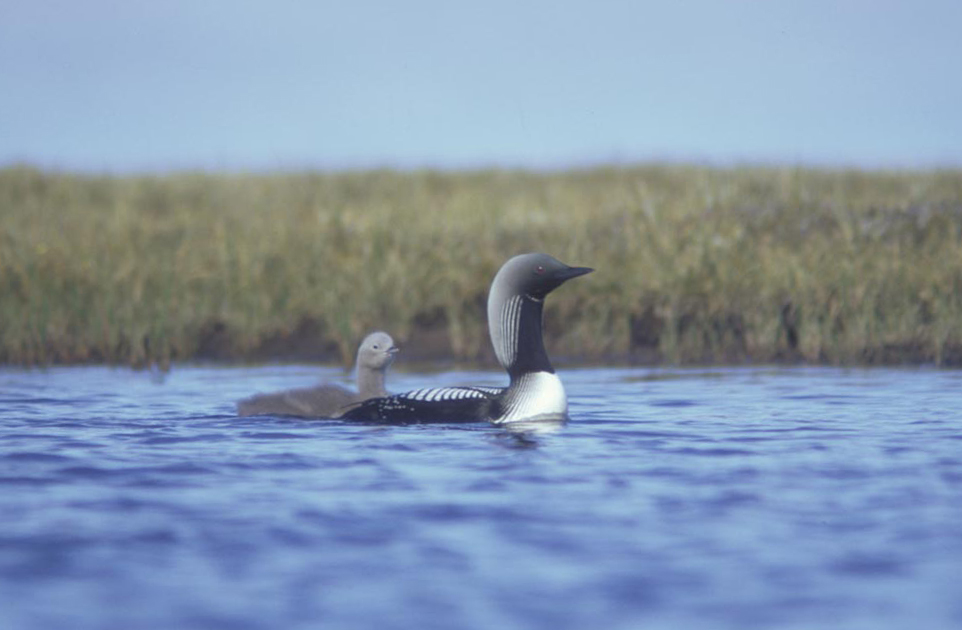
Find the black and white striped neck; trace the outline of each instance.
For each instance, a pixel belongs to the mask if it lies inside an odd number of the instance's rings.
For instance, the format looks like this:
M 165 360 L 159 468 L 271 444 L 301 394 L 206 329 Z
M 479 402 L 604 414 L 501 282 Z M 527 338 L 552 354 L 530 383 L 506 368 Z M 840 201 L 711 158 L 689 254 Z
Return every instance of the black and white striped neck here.
M 509 374 L 512 383 L 525 374 L 533 372 L 554 373 L 543 342 L 543 300 L 525 294 L 515 294 L 502 299 L 494 300 L 489 305 L 489 333 L 499 362 Z

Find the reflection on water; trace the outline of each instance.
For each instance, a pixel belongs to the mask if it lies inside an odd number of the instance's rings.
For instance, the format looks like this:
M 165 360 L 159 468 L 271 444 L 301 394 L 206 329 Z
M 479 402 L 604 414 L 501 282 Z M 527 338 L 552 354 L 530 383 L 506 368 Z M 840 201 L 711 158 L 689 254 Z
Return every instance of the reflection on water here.
M 346 378 L 339 370 L 309 367 L 209 368 L 181 366 L 166 375 L 101 368 L 67 368 L 44 371 L 0 370 L 0 627 L 21 629 L 98 628 L 532 627 L 677 628 L 949 628 L 962 627 L 958 580 L 962 567 L 962 373 L 936 370 L 848 370 L 813 368 L 665 369 L 596 369 L 562 372 L 570 397 L 570 422 L 386 427 L 334 421 L 233 417 L 234 401 L 251 394 Z M 500 373 L 397 373 L 391 375 L 397 391 L 425 386 L 504 383 Z
M 550 434 L 560 429 L 563 423 L 553 423 L 545 427 L 539 426 L 535 426 L 530 428 L 515 426 L 513 424 L 498 428 L 502 429 L 492 435 L 494 443 L 501 445 L 507 448 L 518 449 L 527 449 L 538 448 L 543 442 L 542 437 Z
M 500 424 L 496 426 L 506 432 L 517 436 L 531 439 L 537 436 L 544 436 L 556 433 L 562 429 L 569 422 L 569 417 L 564 417 L 550 416 Z

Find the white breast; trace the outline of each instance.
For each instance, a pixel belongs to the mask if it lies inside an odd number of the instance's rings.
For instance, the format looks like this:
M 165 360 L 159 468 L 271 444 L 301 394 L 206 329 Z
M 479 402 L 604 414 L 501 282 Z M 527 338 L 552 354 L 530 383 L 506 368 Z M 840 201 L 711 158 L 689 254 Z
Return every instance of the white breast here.
M 529 420 L 540 417 L 557 419 L 564 418 L 567 414 L 567 401 L 565 392 L 561 381 L 556 374 L 545 372 L 533 372 L 520 377 L 512 385 L 506 395 L 504 412 L 501 417 L 494 420 L 495 423 L 503 423 Z

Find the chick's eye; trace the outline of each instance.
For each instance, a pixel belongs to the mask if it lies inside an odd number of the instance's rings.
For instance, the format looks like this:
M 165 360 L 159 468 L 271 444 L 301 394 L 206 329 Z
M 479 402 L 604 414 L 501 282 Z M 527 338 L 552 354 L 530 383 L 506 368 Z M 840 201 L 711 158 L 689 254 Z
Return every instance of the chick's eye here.
M 379 345 L 375 344 L 373 346 L 374 351 L 375 350 L 379 349 Z

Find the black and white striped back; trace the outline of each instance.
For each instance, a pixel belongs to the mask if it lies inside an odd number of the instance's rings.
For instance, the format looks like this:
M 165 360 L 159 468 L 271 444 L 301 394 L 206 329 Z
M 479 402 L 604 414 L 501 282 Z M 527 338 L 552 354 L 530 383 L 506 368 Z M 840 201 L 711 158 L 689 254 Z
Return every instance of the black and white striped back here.
M 344 419 L 376 422 L 409 423 L 422 423 L 445 422 L 455 423 L 470 422 L 483 422 L 495 420 L 501 414 L 501 402 L 505 388 L 478 386 L 470 387 L 454 387 L 424 388 L 386 397 L 371 399 L 359 404 L 342 415 Z

